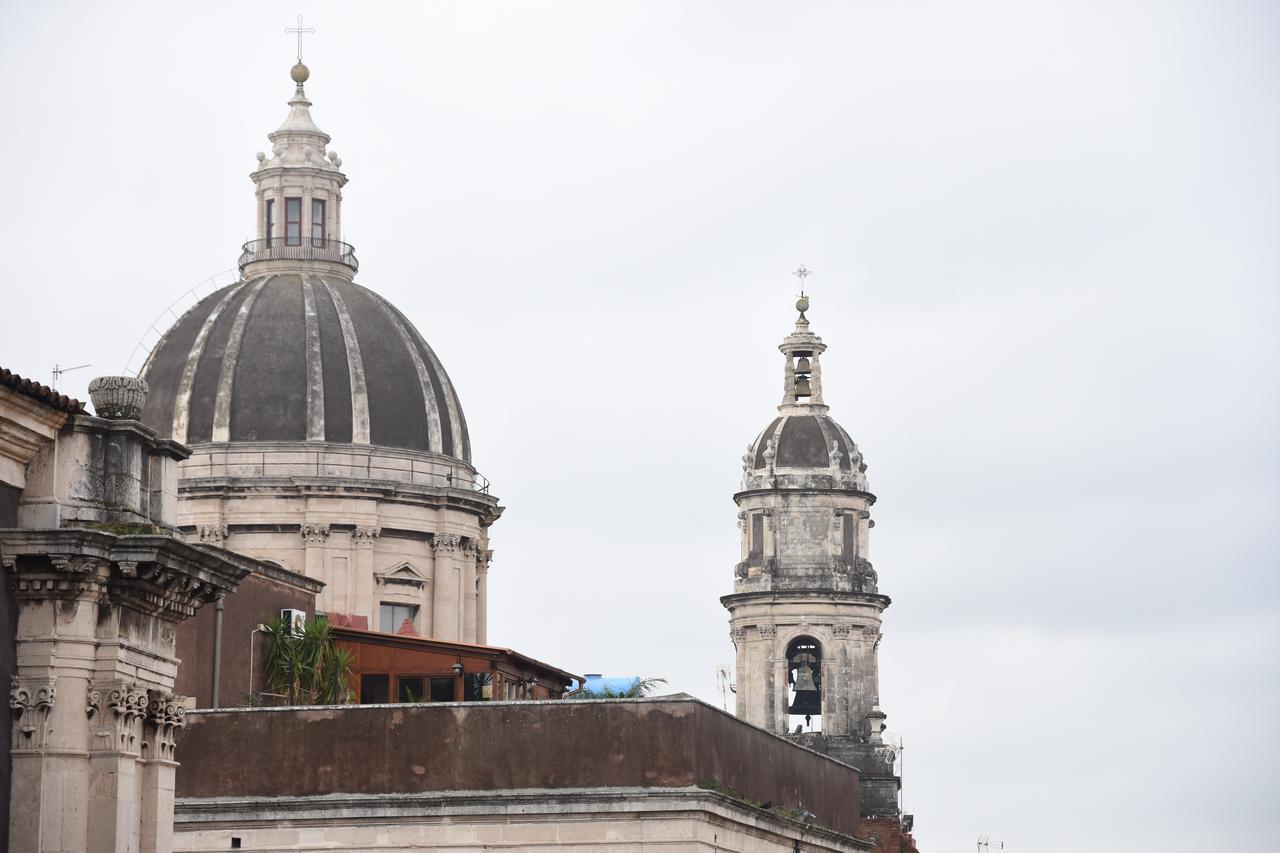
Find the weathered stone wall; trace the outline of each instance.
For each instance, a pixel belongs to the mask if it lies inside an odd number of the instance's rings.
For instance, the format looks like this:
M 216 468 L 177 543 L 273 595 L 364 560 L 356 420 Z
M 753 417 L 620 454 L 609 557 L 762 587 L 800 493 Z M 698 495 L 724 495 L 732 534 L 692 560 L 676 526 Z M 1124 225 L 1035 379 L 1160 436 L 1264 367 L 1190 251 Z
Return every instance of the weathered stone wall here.
M 702 784 L 784 809 L 809 810 L 822 825 L 852 835 L 858 820 L 858 773 L 852 768 L 796 746 L 694 699 L 460 703 L 291 709 L 261 708 L 191 713 L 179 747 L 178 797 L 190 802 L 229 797 L 289 798 L 339 794 L 398 795 L 431 791 L 626 788 L 689 788 Z

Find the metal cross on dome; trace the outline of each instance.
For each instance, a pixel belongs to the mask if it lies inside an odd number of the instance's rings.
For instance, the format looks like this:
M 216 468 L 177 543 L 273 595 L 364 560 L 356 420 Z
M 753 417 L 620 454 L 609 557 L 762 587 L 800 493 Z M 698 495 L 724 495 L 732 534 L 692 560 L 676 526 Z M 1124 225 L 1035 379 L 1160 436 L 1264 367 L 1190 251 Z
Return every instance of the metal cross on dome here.
M 303 15 L 297 15 L 297 27 L 285 27 L 285 33 L 296 33 L 298 41 L 297 50 L 297 56 L 298 62 L 302 62 L 302 44 L 303 34 L 314 34 L 317 30 L 313 27 L 303 27 Z
M 799 279 L 801 286 L 801 291 L 800 296 L 804 297 L 804 284 L 808 276 L 812 275 L 812 272 L 802 263 L 799 268 L 792 273 L 795 276 Z

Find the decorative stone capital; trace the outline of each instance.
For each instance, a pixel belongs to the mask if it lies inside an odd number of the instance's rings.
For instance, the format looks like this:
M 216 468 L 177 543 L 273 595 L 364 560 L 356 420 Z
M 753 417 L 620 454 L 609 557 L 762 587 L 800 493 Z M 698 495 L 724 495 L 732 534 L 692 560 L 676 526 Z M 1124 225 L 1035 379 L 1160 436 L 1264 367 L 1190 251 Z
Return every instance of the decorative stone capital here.
M 758 635 L 763 639 L 774 639 L 776 636 L 776 627 L 772 625 L 757 625 L 756 627 Z
M 95 684 L 88 693 L 86 710 L 91 719 L 96 717 L 96 727 L 92 732 L 92 749 L 96 752 L 114 752 L 137 755 L 141 749 L 142 721 L 146 714 L 149 700 L 146 691 L 127 681 L 118 680 Z
M 12 746 L 13 751 L 42 749 L 45 745 L 49 728 L 48 720 L 54 704 L 56 693 L 54 676 L 34 677 L 22 677 L 15 675 L 11 677 L 10 704 L 13 719 Z
M 322 543 L 326 542 L 330 534 L 330 525 L 317 523 L 304 523 L 300 525 L 300 535 L 305 543 Z
M 363 547 L 372 547 L 376 539 L 380 536 L 381 528 L 376 526 L 357 526 L 351 534 L 353 544 Z
M 837 639 L 848 639 L 853 631 L 853 625 L 848 623 L 844 623 L 840 624 L 832 625 L 832 635 Z
M 221 547 L 223 542 L 229 537 L 229 529 L 227 525 L 223 524 L 198 525 L 197 532 L 198 539 L 202 543 Z
M 745 641 L 747 634 L 747 629 L 744 627 L 738 627 L 731 630 L 731 639 L 735 644 Z
M 456 551 L 459 547 L 462 541 L 462 537 L 457 534 L 445 533 L 433 534 L 431 542 L 433 550 L 436 554 L 450 554 Z
M 185 709 L 181 704 L 181 698 L 165 691 L 151 690 L 147 692 L 148 701 L 144 723 L 143 750 L 145 759 L 154 761 L 175 762 L 175 744 L 177 730 L 185 726 Z

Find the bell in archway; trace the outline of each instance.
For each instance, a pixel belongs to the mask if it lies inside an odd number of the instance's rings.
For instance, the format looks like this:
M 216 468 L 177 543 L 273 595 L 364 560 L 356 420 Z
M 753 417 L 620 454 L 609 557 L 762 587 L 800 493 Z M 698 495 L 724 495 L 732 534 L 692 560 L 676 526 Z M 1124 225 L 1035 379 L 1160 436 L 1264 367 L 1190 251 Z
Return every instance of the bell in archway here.
M 808 376 L 801 376 L 796 380 L 795 389 L 795 394 L 797 398 L 804 397 L 810 397 L 812 394 L 810 382 Z
M 795 697 L 789 713 L 809 717 L 820 713 L 821 709 L 820 695 L 814 680 L 811 667 L 805 664 L 800 667 L 795 680 Z
M 808 357 L 802 356 L 796 361 L 795 372 L 799 374 L 807 374 L 811 372 L 811 365 Z

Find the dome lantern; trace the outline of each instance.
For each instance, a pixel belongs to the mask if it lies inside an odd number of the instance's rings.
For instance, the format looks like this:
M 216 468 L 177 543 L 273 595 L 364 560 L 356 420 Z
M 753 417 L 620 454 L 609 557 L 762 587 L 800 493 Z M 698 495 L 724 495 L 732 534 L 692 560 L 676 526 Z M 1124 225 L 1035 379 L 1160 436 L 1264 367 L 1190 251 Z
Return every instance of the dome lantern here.
M 245 278 L 284 269 L 333 274 L 351 280 L 359 267 L 352 247 L 341 239 L 341 216 L 342 190 L 348 179 L 341 170 L 342 160 L 327 146 L 332 138 L 314 123 L 304 85 L 310 78 L 310 69 L 299 60 L 289 71 L 295 88 L 284 123 L 267 136 L 272 144 L 271 155 L 258 152 L 258 168 L 251 174 L 257 197 L 256 238 L 243 246 L 239 267 Z

